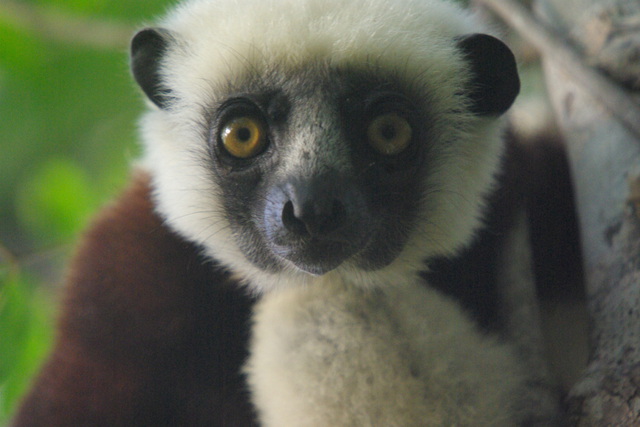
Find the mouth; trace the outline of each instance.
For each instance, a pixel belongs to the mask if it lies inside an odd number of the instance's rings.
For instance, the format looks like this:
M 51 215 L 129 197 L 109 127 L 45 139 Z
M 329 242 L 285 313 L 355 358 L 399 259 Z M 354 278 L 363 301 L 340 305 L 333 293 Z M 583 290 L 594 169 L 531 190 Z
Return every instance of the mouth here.
M 310 238 L 305 242 L 300 242 L 294 245 L 281 245 L 271 244 L 271 250 L 275 255 L 293 265 L 300 270 L 306 273 L 316 276 L 321 276 L 339 267 L 363 249 L 366 245 L 367 239 L 353 239 L 349 241 L 344 239 L 336 240 L 327 240 L 314 238 Z

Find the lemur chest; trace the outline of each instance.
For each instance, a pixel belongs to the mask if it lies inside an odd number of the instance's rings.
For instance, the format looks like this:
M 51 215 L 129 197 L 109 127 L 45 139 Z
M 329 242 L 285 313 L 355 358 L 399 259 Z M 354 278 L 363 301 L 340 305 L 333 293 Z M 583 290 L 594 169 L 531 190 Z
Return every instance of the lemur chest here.
M 474 414 L 474 421 L 487 417 L 499 425 L 505 412 L 496 403 L 507 405 L 511 394 L 521 386 L 522 374 L 511 349 L 481 334 L 452 301 L 416 282 L 376 292 L 342 287 L 327 287 L 292 289 L 265 296 L 255 309 L 249 360 L 245 368 L 255 404 L 265 425 L 423 425 L 426 419 L 438 424 L 464 423 L 465 417 Z

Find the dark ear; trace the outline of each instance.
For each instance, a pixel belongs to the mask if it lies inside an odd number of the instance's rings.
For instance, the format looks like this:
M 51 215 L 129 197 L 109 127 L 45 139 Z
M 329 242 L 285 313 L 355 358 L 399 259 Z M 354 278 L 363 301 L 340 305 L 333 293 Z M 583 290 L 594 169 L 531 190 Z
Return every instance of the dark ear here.
M 167 102 L 170 98 L 170 90 L 162 85 L 159 70 L 160 61 L 167 49 L 171 38 L 170 33 L 166 30 L 160 29 L 148 28 L 140 31 L 134 36 L 131 42 L 131 70 L 136 81 L 148 98 L 161 108 L 166 107 Z
M 520 84 L 514 55 L 504 43 L 496 38 L 485 34 L 469 34 L 458 39 L 458 45 L 470 63 L 472 75 L 469 97 L 472 102 L 472 111 L 479 115 L 501 115 L 511 106 L 519 92 Z

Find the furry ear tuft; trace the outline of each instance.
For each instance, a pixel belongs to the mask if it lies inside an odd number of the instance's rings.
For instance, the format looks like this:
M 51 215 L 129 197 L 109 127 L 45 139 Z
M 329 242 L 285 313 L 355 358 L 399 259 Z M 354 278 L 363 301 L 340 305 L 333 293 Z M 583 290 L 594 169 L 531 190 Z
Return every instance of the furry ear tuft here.
M 515 57 L 509 48 L 500 40 L 492 36 L 484 34 L 469 34 L 458 39 L 458 47 L 462 50 L 470 64 L 472 75 L 469 97 L 472 102 L 471 111 L 479 115 L 500 115 L 507 111 L 513 103 L 520 90 L 520 84 Z
M 155 103 L 158 107 L 165 108 L 170 98 L 170 89 L 162 86 L 159 70 L 160 62 L 168 47 L 170 41 L 172 37 L 169 31 L 163 29 L 147 28 L 138 32 L 133 38 L 131 42 L 130 52 L 131 60 L 131 69 L 135 80 L 150 100 Z

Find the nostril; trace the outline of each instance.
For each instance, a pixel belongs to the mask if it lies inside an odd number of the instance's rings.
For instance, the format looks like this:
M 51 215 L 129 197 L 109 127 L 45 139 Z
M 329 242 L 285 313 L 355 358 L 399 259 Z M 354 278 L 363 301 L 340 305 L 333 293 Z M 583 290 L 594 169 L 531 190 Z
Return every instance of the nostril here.
M 294 206 L 292 201 L 285 202 L 282 212 L 282 222 L 286 229 L 291 232 L 297 235 L 303 236 L 308 234 L 307 227 L 303 221 L 296 216 Z
M 293 201 L 287 201 L 284 205 L 282 211 L 282 222 L 285 228 L 290 232 L 300 236 L 311 236 L 319 238 L 326 237 L 340 228 L 346 222 L 347 210 L 344 204 L 337 199 L 330 202 L 324 203 L 318 203 L 308 202 L 301 206 L 297 206 Z

